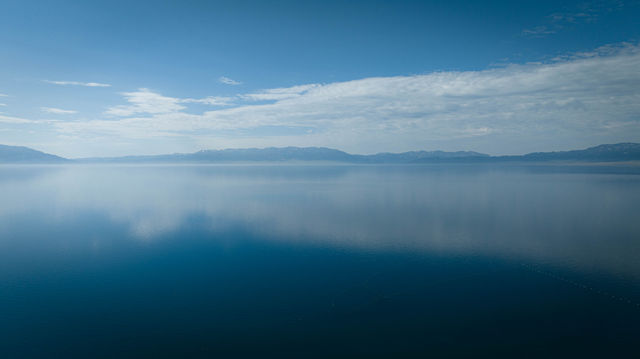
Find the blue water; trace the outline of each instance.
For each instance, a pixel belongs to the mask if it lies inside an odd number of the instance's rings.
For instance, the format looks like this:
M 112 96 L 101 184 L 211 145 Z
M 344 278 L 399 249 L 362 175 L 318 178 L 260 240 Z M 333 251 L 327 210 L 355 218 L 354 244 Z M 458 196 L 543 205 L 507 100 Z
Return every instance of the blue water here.
M 640 169 L 633 167 L 454 165 L 395 166 L 264 165 L 176 166 L 103 166 L 0 166 L 0 358 L 245 357 L 255 358 L 354 357 L 541 357 L 640 357 Z

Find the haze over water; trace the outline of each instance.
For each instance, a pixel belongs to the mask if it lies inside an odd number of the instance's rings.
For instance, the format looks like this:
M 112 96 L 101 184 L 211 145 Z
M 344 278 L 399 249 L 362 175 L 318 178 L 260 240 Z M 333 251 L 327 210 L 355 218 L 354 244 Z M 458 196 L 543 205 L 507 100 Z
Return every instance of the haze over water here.
M 279 165 L 137 165 L 1 166 L 0 175 L 0 356 L 7 357 L 223 356 L 232 357 L 270 354 L 285 357 L 345 355 L 481 357 L 574 356 L 629 357 L 640 354 L 636 341 L 640 330 L 640 171 L 636 167 L 576 166 L 424 165 Z

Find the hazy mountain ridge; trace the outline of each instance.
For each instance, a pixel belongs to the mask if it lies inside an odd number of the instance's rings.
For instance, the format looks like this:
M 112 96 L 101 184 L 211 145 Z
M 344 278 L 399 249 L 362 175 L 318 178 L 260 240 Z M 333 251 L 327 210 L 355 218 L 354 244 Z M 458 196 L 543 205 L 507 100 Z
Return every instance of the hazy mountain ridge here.
M 370 162 L 379 163 L 393 163 L 398 162 L 409 163 L 426 161 L 439 160 L 471 159 L 488 158 L 492 157 L 486 154 L 470 151 L 457 151 L 453 152 L 437 151 L 409 151 L 411 152 L 395 153 L 382 153 L 366 156 Z
M 70 160 L 54 155 L 35 150 L 27 147 L 19 146 L 0 145 L 0 163 L 59 163 L 70 162 Z
M 617 144 L 605 144 L 581 150 L 564 151 L 554 152 L 539 152 L 531 153 L 521 156 L 529 160 L 575 160 L 598 161 L 617 161 L 640 160 L 640 144 L 636 143 L 619 143 Z
M 260 149 L 256 148 L 215 150 L 204 150 L 193 153 L 183 154 L 173 154 L 149 156 L 132 156 L 109 158 L 97 158 L 81 159 L 82 162 L 260 162 L 305 161 L 323 161 L 357 163 L 410 163 L 422 159 L 477 157 L 489 157 L 488 155 L 469 151 L 446 152 L 442 151 L 413 151 L 401 153 L 381 153 L 370 155 L 364 155 L 350 154 L 339 150 L 322 147 L 269 147 Z
M 536 162 L 559 161 L 611 162 L 620 161 L 640 161 L 640 143 L 618 143 L 601 145 L 581 150 L 550 152 L 538 152 L 513 156 L 491 156 L 486 154 L 470 151 L 447 152 L 443 151 L 412 151 L 400 153 L 380 153 L 369 155 L 357 155 L 334 149 L 322 147 L 280 147 L 210 150 L 204 150 L 193 153 L 181 153 L 161 155 L 90 158 L 71 160 L 24 147 L 0 145 L 0 163 L 61 163 L 65 162 L 80 163 L 203 163 L 248 162 L 320 161 L 333 162 L 356 163 L 423 163 L 446 162 L 480 163 L 489 162 Z

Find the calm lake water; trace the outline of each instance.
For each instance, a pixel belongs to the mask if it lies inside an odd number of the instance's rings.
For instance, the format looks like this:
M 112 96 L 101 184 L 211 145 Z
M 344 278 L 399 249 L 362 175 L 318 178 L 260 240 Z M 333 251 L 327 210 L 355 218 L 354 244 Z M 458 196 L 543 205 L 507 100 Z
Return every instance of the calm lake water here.
M 640 170 L 630 167 L 455 165 L 393 166 L 335 166 L 331 165 L 106 166 L 0 166 L 0 358 L 141 357 L 404 357 L 640 357 Z

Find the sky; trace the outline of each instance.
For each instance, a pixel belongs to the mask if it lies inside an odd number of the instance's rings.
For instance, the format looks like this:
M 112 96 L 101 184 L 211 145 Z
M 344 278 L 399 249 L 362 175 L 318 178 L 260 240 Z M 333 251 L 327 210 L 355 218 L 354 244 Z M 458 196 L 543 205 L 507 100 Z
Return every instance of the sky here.
M 419 150 L 471 150 L 491 154 L 510 154 L 584 148 L 604 143 L 640 142 L 640 0 L 562 1 L 330 1 L 56 1 L 0 0 L 0 144 L 25 146 L 71 158 L 185 152 L 211 149 L 282 146 L 325 146 L 362 154 Z

